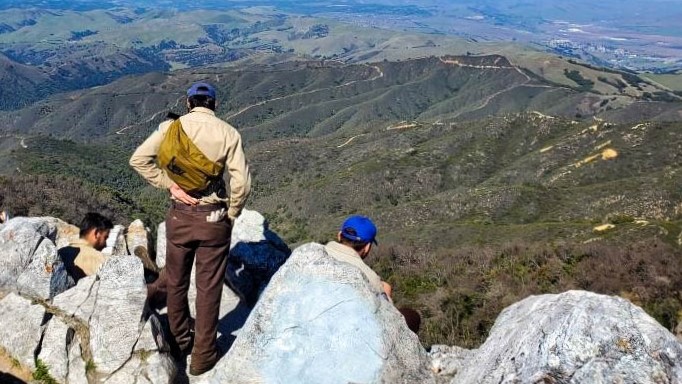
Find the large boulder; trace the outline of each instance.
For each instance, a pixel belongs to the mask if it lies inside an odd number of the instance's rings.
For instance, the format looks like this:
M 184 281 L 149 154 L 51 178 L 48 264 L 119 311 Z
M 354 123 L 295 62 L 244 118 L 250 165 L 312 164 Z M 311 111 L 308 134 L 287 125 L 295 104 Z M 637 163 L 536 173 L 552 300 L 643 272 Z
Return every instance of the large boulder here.
M 141 261 L 136 256 L 121 256 L 109 258 L 105 263 L 98 274 L 100 278 L 95 307 L 89 320 L 90 336 L 90 346 L 95 364 L 99 372 L 112 373 L 122 366 L 129 358 L 144 326 L 143 315 L 146 298 L 146 288 L 143 269 Z
M 13 293 L 10 293 L 0 301 L 0 346 L 14 358 L 18 360 L 22 365 L 31 369 L 35 369 L 34 354 L 41 340 L 41 327 L 45 312 L 43 307 L 39 305 L 33 304 L 28 300 Z
M 68 373 L 69 359 L 68 353 L 74 338 L 75 331 L 58 318 L 54 318 L 49 321 L 44 332 L 40 352 L 37 358 L 49 369 L 49 375 L 59 383 L 66 383 Z
M 274 383 L 425 383 L 433 382 L 427 356 L 416 335 L 408 329 L 404 319 L 393 305 L 385 297 L 374 290 L 360 270 L 349 264 L 340 262 L 329 256 L 321 244 L 307 244 L 296 249 L 287 262 L 271 280 L 228 353 L 207 376 L 198 382 L 207 383 L 251 383 L 255 382 Z
M 146 308 L 146 288 L 142 263 L 138 257 L 129 255 L 112 257 L 106 261 L 96 276 L 89 276 L 80 280 L 75 287 L 53 298 L 52 305 L 60 315 L 78 322 L 84 326 L 89 336 L 88 351 L 98 376 L 107 378 L 107 382 L 134 382 L 137 376 L 146 377 L 150 374 L 157 375 L 158 379 L 150 378 L 149 383 L 168 382 L 168 378 L 174 374 L 175 368 L 167 354 L 168 347 L 162 331 L 158 315 L 148 312 Z M 80 372 L 84 364 L 81 357 L 77 358 L 70 355 L 67 362 Z M 69 372 L 69 383 L 73 380 L 82 380 L 81 376 L 74 377 Z M 69 347 L 70 353 L 76 353 L 80 355 L 82 351 Z
M 682 346 L 675 337 L 640 308 L 621 298 L 601 295 L 583 291 L 570 291 L 556 295 L 532 296 L 505 309 L 497 319 L 486 342 L 474 353 L 451 382 L 454 383 L 682 383 Z
M 69 281 L 60 281 L 51 279 L 55 268 L 61 270 L 63 263 L 59 260 L 55 244 L 50 239 L 44 239 L 40 243 L 31 256 L 31 261 L 27 267 L 23 270 L 17 279 L 16 285 L 19 292 L 25 296 L 34 297 L 45 299 L 52 297 L 55 290 L 64 290 L 68 288 Z M 59 287 L 60 284 L 65 286 Z
M 126 241 L 127 247 L 131 254 L 135 255 L 139 252 L 147 253 L 149 246 L 148 233 L 147 229 L 144 224 L 140 219 L 137 219 L 130 224 L 126 233 Z
M 31 294 L 35 293 L 42 297 L 45 292 L 49 292 L 49 284 L 52 264 L 56 259 L 56 250 L 54 246 L 54 241 L 57 233 L 55 224 L 45 218 L 30 218 L 18 217 L 10 220 L 0 228 L 0 286 L 11 289 L 18 289 L 18 279 L 21 277 L 21 284 L 24 290 Z M 35 283 L 32 279 L 40 280 Z
M 226 279 L 231 288 L 241 296 L 250 305 L 254 305 L 260 294 L 265 288 L 274 274 L 285 262 L 292 252 L 282 239 L 269 229 L 268 224 L 264 217 L 259 212 L 248 210 L 243 210 L 242 214 L 236 219 L 231 238 L 230 253 L 226 275 Z

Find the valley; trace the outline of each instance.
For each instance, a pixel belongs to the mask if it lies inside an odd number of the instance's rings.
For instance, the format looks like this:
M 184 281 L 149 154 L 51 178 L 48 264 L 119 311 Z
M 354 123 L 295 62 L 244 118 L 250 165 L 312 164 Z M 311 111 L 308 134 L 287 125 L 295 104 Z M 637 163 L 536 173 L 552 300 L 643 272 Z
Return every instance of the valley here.
M 195 81 L 210 81 L 219 93 L 217 114 L 240 130 L 253 174 L 253 192 L 248 207 L 266 215 L 272 228 L 293 247 L 310 241 L 327 242 L 345 216 L 358 213 L 369 215 L 378 223 L 380 245 L 368 261 L 394 288 L 396 303 L 416 307 L 424 315 L 423 341 L 475 347 L 483 340 L 499 310 L 527 295 L 581 289 L 623 296 L 643 307 L 669 330 L 677 326 L 682 305 L 682 169 L 682 91 L 679 73 L 643 73 L 619 66 L 601 66 L 581 55 L 559 55 L 539 45 L 480 38 L 479 32 L 467 31 L 466 26 L 504 17 L 488 6 L 463 8 L 482 16 L 461 24 L 459 37 L 440 33 L 435 19 L 445 20 L 449 10 L 436 8 L 437 2 L 396 6 L 384 2 L 332 13 L 327 1 L 302 5 L 249 1 L 236 8 L 217 2 L 215 9 L 159 7 L 118 1 L 97 7 L 79 1 L 40 9 L 14 2 L 1 11 L 0 40 L 0 205 L 15 215 L 51 215 L 75 223 L 86 211 L 100 211 L 123 225 L 138 217 L 153 229 L 161 222 L 169 201 L 165 193 L 149 187 L 126 164 L 132 152 L 170 113 L 184 113 L 185 90 Z M 506 20 L 503 26 L 542 33 L 548 25 L 532 17 Z

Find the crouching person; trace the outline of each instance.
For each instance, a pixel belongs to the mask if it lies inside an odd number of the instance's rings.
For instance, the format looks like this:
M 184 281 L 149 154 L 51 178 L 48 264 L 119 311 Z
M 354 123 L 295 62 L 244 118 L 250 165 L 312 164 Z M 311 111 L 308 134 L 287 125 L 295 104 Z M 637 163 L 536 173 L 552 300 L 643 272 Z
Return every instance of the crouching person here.
M 363 261 L 369 254 L 373 246 L 377 244 L 376 237 L 377 229 L 373 222 L 368 218 L 363 216 L 355 215 L 347 218 L 343 223 L 340 230 L 337 235 L 337 241 L 330 242 L 325 245 L 325 249 L 329 255 L 339 261 L 350 264 L 358 268 L 367 278 L 374 289 L 379 292 L 388 300 L 392 302 L 392 286 L 383 280 Z M 398 309 L 405 319 L 408 326 L 414 333 L 418 333 L 421 323 L 421 317 L 415 310 L 408 308 L 400 308 Z
M 111 220 L 98 213 L 90 212 L 85 215 L 79 226 L 79 239 L 65 247 L 59 249 L 58 254 L 64 264 L 66 270 L 70 277 L 76 282 L 84 277 L 96 274 L 107 259 L 107 257 L 100 252 L 106 247 L 106 242 L 110 232 L 113 227 Z

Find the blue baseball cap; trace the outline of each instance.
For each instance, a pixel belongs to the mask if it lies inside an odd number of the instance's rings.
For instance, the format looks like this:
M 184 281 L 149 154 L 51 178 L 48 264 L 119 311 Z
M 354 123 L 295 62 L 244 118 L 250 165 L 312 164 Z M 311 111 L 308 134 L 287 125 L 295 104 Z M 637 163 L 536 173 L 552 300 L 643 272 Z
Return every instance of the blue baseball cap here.
M 368 243 L 378 244 L 376 240 L 377 229 L 375 225 L 368 217 L 358 215 L 354 215 L 347 218 L 343 223 L 341 227 L 341 232 L 342 236 L 350 240 Z
M 211 98 L 216 99 L 216 93 L 215 88 L 211 85 L 207 83 L 203 82 L 199 82 L 193 84 L 187 91 L 187 97 L 198 95 L 202 95 L 207 96 Z

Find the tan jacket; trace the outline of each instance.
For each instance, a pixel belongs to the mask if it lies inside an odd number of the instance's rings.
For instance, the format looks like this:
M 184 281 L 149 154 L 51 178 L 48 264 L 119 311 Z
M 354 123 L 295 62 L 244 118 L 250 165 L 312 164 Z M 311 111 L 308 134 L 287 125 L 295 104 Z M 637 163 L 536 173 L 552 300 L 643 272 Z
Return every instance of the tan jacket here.
M 76 280 L 86 276 L 90 276 L 96 274 L 107 259 L 107 257 L 92 247 L 84 239 L 79 239 L 62 248 L 58 252 L 60 257 L 64 263 L 69 274 Z
M 358 253 L 354 249 L 337 242 L 333 241 L 325 244 L 325 249 L 330 256 L 339 261 L 348 263 L 358 268 L 368 279 L 372 287 L 376 289 L 379 293 L 383 293 L 384 289 L 381 278 L 366 264 L 364 262 Z
M 227 191 L 214 192 L 207 196 L 200 198 L 200 204 L 213 204 L 223 202 L 229 206 L 228 216 L 233 219 L 240 215 L 251 189 L 251 180 L 247 162 L 243 150 L 240 134 L 231 125 L 216 117 L 214 112 L 206 108 L 198 107 L 193 109 L 187 114 L 180 117 L 182 128 L 195 145 L 200 149 L 207 158 L 215 162 L 224 163 L 225 170 L 224 175 L 225 184 L 229 186 L 229 196 L 225 196 Z M 166 173 L 156 164 L 156 156 L 164 136 L 171 124 L 170 120 L 160 124 L 158 129 L 151 134 L 137 149 L 132 156 L 129 163 L 136 171 L 155 187 L 169 189 L 173 183 Z

